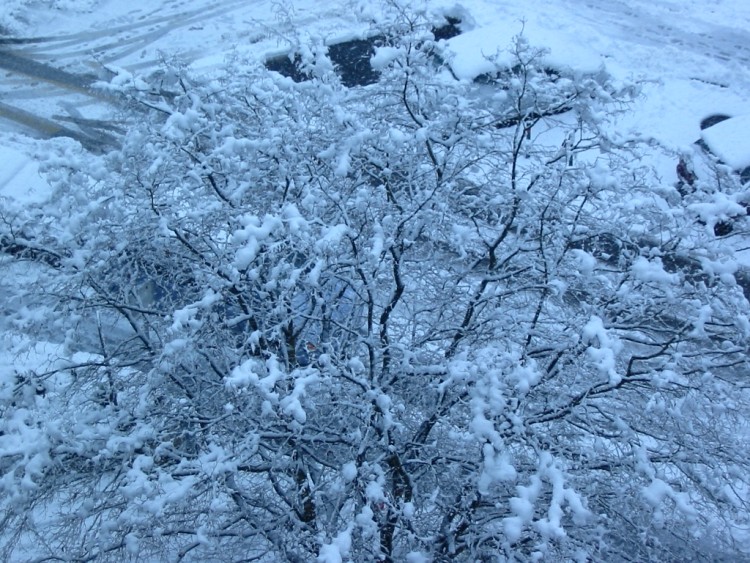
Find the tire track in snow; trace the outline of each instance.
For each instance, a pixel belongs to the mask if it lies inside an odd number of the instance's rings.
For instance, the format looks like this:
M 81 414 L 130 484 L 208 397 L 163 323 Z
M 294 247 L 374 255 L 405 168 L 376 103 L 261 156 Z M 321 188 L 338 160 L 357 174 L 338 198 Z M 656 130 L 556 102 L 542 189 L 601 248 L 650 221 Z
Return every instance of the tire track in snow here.
M 241 20 L 248 27 L 236 26 L 236 20 L 243 15 L 235 13 L 250 6 L 248 0 L 224 0 L 218 4 L 213 3 L 189 10 L 163 15 L 163 8 L 138 17 L 138 22 L 112 26 L 102 30 L 90 30 L 57 37 L 24 38 L 17 40 L 13 50 L 41 60 L 68 61 L 67 64 L 80 63 L 81 59 L 95 57 L 98 64 L 116 64 L 135 52 L 148 50 L 150 46 L 156 52 L 155 44 L 172 32 L 184 32 L 184 28 L 201 31 L 204 26 L 215 23 L 218 18 L 233 16 L 234 22 L 228 26 L 234 41 L 250 44 L 324 19 L 341 19 L 342 13 L 332 9 L 318 11 L 306 17 L 278 17 L 273 21 L 263 21 L 252 19 Z M 130 62 L 122 66 L 129 70 L 158 66 L 162 60 L 153 53 L 151 59 L 134 63 Z M 179 53 L 180 58 L 187 62 L 206 54 L 205 48 L 192 46 Z M 186 2 L 172 2 L 179 7 Z M 259 6 L 258 2 L 251 4 L 256 10 Z M 215 40 L 210 47 L 216 48 Z M 261 4 L 272 4 L 268 1 Z
M 97 54 L 101 56 L 100 61 L 106 64 L 113 62 L 148 46 L 172 32 L 182 28 L 205 23 L 213 18 L 226 15 L 230 12 L 248 4 L 246 0 L 226 0 L 208 9 L 203 7 L 188 11 L 155 17 L 164 10 L 158 10 L 146 15 L 140 16 L 138 22 L 95 31 L 85 31 L 53 38 L 40 38 L 39 46 L 19 48 L 15 50 L 38 59 L 53 59 L 57 60 L 72 59 Z
M 737 20 L 738 27 L 722 25 L 702 19 L 700 4 L 693 5 L 688 2 L 677 4 L 614 0 L 564 0 L 569 10 L 595 30 L 607 30 L 606 38 L 660 50 L 672 49 L 675 55 L 674 59 L 675 67 L 665 70 L 677 72 L 692 70 L 679 65 L 698 66 L 701 59 L 708 59 L 718 63 L 732 74 L 733 82 L 735 77 L 745 86 L 750 85 L 750 21 Z M 700 73 L 717 72 L 716 65 L 709 66 Z M 686 71 L 684 77 L 691 78 Z M 640 61 L 644 64 L 654 61 Z

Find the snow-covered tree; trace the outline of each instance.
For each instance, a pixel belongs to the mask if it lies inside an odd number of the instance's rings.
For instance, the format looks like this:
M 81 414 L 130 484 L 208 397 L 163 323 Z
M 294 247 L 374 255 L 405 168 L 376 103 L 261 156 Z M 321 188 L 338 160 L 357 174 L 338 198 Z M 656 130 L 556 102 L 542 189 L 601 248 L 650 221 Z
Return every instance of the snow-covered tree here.
M 322 47 L 300 56 L 313 80 L 299 84 L 251 64 L 233 63 L 224 77 L 206 81 L 172 68 L 176 94 L 138 88 L 131 93 L 138 120 L 115 155 L 88 161 L 65 154 L 46 163 L 58 192 L 46 207 L 3 217 L 2 245 L 7 267 L 36 263 L 33 282 L 18 290 L 17 327 L 40 340 L 61 343 L 59 356 L 42 369 L 3 375 L 0 386 L 0 546 L 5 560 L 343 561 L 642 560 L 735 557 L 748 553 L 748 308 L 731 255 L 683 204 L 677 192 L 639 164 L 641 145 L 609 133 L 609 118 L 625 108 L 635 90 L 606 75 L 548 70 L 541 52 L 519 39 L 483 85 L 455 80 L 447 70 L 448 58 L 419 17 L 403 13 L 378 33 L 390 38 L 373 59 L 381 80 L 365 88 L 342 88 Z

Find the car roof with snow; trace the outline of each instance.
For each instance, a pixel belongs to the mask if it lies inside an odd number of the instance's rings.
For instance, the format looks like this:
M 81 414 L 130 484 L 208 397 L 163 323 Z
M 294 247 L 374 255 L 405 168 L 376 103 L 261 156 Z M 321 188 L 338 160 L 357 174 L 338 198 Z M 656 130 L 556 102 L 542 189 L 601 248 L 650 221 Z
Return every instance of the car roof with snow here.
M 544 45 L 545 50 L 539 61 L 544 66 L 557 69 L 569 68 L 583 72 L 595 72 L 600 69 L 602 62 L 601 56 L 582 45 L 572 37 L 568 37 L 562 32 L 552 34 L 538 26 L 527 23 L 525 25 L 511 26 L 500 28 L 496 26 L 480 27 L 446 40 L 446 50 L 449 55 L 448 62 L 456 78 L 467 80 L 473 80 L 482 75 L 494 72 L 497 68 L 497 64 L 512 63 L 513 57 L 510 51 L 517 37 L 521 34 L 531 47 Z
M 748 135 L 750 131 L 750 114 L 742 116 L 727 118 L 702 130 L 701 139 L 707 149 L 724 163 L 735 170 L 742 170 L 750 166 L 750 141 Z

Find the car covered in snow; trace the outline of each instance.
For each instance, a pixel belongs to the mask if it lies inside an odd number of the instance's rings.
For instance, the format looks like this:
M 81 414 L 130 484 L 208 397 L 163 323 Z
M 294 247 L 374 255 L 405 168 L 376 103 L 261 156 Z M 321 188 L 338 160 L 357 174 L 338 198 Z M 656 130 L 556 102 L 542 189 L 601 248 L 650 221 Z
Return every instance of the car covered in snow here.
M 713 229 L 716 236 L 724 236 L 735 232 L 734 225 L 739 218 L 745 215 L 750 215 L 750 198 L 743 198 L 736 188 L 750 188 L 750 138 L 747 133 L 750 129 L 750 114 L 734 117 L 723 114 L 712 114 L 701 121 L 701 138 L 694 143 L 695 149 L 692 154 L 687 154 L 680 158 L 676 169 L 678 180 L 676 187 L 682 196 L 687 197 L 691 192 L 731 189 L 737 196 L 726 200 L 734 200 L 726 210 L 725 218 L 716 222 Z
M 701 138 L 694 143 L 700 150 L 698 157 L 689 162 L 685 158 L 681 158 L 677 167 L 677 173 L 681 192 L 690 190 L 703 172 L 706 163 L 704 157 L 708 157 L 708 163 L 726 166 L 736 174 L 742 185 L 750 183 L 750 114 L 736 117 L 732 117 L 724 114 L 713 114 L 701 120 Z

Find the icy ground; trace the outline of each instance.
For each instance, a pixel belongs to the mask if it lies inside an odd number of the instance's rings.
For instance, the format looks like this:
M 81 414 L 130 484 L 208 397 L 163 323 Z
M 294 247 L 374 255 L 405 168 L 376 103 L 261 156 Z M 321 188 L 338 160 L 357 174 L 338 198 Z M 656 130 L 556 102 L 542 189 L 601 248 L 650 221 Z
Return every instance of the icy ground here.
M 633 77 L 645 81 L 643 96 L 620 126 L 626 135 L 629 131 L 652 138 L 675 151 L 686 150 L 700 136 L 699 123 L 708 114 L 750 115 L 750 2 L 744 0 L 474 0 L 435 0 L 422 4 L 428 12 L 459 15 L 468 34 L 453 41 L 457 54 L 469 68 L 485 55 L 508 47 L 511 37 L 522 30 L 533 45 L 550 47 L 553 59 L 581 68 L 604 63 L 609 71 L 620 77 Z M 106 69 L 121 69 L 135 75 L 157 68 L 162 60 L 174 57 L 192 65 L 197 71 L 210 73 L 229 57 L 266 57 L 286 51 L 291 38 L 300 32 L 325 39 L 329 44 L 365 33 L 369 22 L 378 18 L 378 3 L 365 0 L 319 2 L 315 0 L 135 0 L 1 0 L 0 5 L 0 51 L 37 61 L 76 75 L 106 76 Z M 45 119 L 53 117 L 92 123 L 112 118 L 113 108 L 104 100 L 92 97 L 53 77 L 32 77 L 0 67 L 0 102 Z M 39 139 L 18 123 L 0 118 L 0 206 L 26 205 L 44 198 L 47 187 L 36 162 L 62 141 Z M 655 163 L 667 182 L 675 181 L 675 159 L 664 159 Z M 737 139 L 737 148 L 746 147 L 750 155 L 750 133 Z

